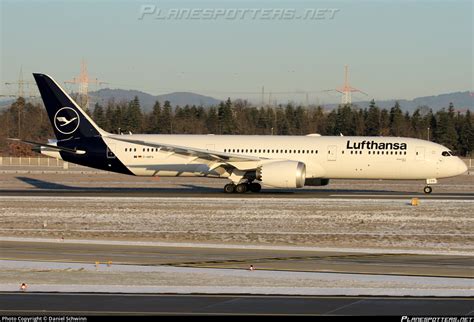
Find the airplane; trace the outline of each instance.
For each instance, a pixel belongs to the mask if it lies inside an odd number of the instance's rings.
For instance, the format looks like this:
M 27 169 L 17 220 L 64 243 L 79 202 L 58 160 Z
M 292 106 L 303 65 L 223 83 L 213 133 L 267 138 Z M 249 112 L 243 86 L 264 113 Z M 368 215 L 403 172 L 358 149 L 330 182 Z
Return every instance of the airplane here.
M 45 155 L 88 167 L 135 176 L 186 177 L 192 176 L 222 178 L 230 180 L 224 187 L 224 193 L 260 192 L 263 185 L 267 187 L 288 189 L 327 185 L 330 179 L 374 179 L 427 180 L 423 191 L 427 194 L 432 192 L 432 185 L 437 183 L 437 179 L 460 175 L 467 171 L 467 165 L 446 147 L 436 143 L 415 138 L 391 137 L 324 136 L 316 134 L 301 136 L 232 135 L 175 135 L 147 134 L 111 134 L 98 127 L 94 122 L 62 88 L 52 77 L 34 72 L 34 76 L 57 139 L 44 143 L 21 140 L 34 146 L 33 150 Z

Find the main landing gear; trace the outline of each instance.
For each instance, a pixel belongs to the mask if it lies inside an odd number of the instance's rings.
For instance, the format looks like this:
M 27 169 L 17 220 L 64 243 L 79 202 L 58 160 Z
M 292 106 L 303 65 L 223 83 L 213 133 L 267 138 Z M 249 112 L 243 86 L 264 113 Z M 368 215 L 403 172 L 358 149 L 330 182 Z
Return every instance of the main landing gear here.
M 425 194 L 430 194 L 432 192 L 432 188 L 429 186 L 425 186 L 423 190 Z
M 236 185 L 232 183 L 230 183 L 224 186 L 224 192 L 227 193 L 235 193 L 233 192 L 240 193 L 244 193 L 249 191 L 252 192 L 256 193 L 261 191 L 261 185 L 258 183 L 253 182 L 251 183 L 241 183 Z

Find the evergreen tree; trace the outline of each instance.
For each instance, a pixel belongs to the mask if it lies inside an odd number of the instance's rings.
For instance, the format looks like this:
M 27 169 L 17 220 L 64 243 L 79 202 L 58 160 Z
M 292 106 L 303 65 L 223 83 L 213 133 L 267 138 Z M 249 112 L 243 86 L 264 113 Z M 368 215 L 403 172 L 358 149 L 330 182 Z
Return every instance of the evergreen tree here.
M 414 112 L 411 118 L 410 126 L 411 128 L 413 137 L 422 139 L 423 137 L 424 132 L 425 128 L 424 123 L 421 116 L 420 110 L 418 107 Z
M 98 103 L 96 103 L 94 107 L 93 113 L 92 116 L 93 120 L 95 121 L 98 126 L 104 129 L 108 127 L 107 120 L 105 116 L 104 110 L 102 106 Z
M 293 105 L 290 103 L 288 103 L 285 108 L 285 114 L 286 122 L 288 130 L 288 134 L 294 135 L 295 131 L 296 124 L 295 119 L 295 111 Z
M 151 114 L 149 118 L 150 119 L 149 124 L 149 129 L 150 133 L 154 133 L 156 134 L 160 133 L 160 120 L 162 112 L 161 105 L 159 101 L 156 101 L 153 107 Z
M 125 116 L 126 124 L 127 131 L 129 131 L 133 133 L 138 133 L 142 130 L 142 126 L 143 116 L 141 111 L 139 99 L 136 95 L 133 100 L 129 103 Z
M 337 112 L 334 110 L 332 110 L 328 115 L 326 119 L 326 134 L 329 135 L 340 135 L 340 133 L 337 127 Z
M 294 114 L 295 118 L 295 123 L 294 121 L 295 126 L 295 130 L 294 134 L 299 135 L 304 135 L 309 133 L 309 124 L 307 116 L 306 108 L 303 108 L 300 104 L 295 110 Z
M 173 118 L 171 106 L 170 101 L 166 100 L 164 103 L 163 108 L 161 112 L 159 121 L 158 122 L 158 128 L 160 132 L 161 133 L 165 134 L 169 134 L 173 133 L 173 125 L 172 127 Z
M 464 116 L 461 127 L 459 135 L 459 151 L 461 155 L 471 155 L 474 150 L 474 134 L 473 117 L 468 109 Z
M 354 119 L 352 113 L 351 107 L 348 103 L 344 105 L 339 105 L 336 114 L 336 121 L 335 128 L 333 131 L 335 135 L 343 134 L 347 136 L 354 135 L 355 131 Z
M 367 113 L 366 124 L 366 135 L 371 136 L 379 136 L 381 132 L 380 129 L 380 109 L 375 105 L 375 101 L 372 99 L 370 103 L 369 109 Z
M 390 117 L 388 111 L 385 109 L 383 109 L 380 114 L 380 124 L 379 135 L 382 136 L 388 136 L 390 132 Z
M 363 136 L 365 133 L 365 114 L 363 110 L 361 109 L 358 111 L 354 111 L 353 115 L 354 133 L 352 134 L 359 136 Z
M 310 128 L 309 132 L 312 133 L 325 134 L 325 117 L 323 109 L 320 105 L 312 112 L 310 124 Z
M 232 111 L 232 103 L 229 97 L 226 102 L 221 102 L 218 109 L 218 116 L 220 128 L 220 134 L 233 134 L 233 133 L 235 129 L 235 124 Z
M 274 134 L 279 135 L 289 135 L 290 133 L 290 128 L 287 117 L 286 116 L 286 112 L 284 112 L 282 108 L 278 108 L 276 111 L 276 130 L 274 130 Z
M 208 111 L 207 116 L 206 122 L 206 126 L 208 133 L 214 134 L 218 134 L 219 132 L 219 120 L 216 108 L 213 106 L 211 106 Z
M 458 136 L 455 128 L 454 119 L 454 111 L 452 110 L 447 112 L 444 108 L 436 113 L 437 125 L 436 129 L 434 132 L 434 138 L 435 142 L 439 143 L 453 150 L 457 150 L 457 144 Z
M 394 107 L 391 108 L 390 113 L 389 121 L 390 123 L 389 127 L 390 129 L 390 135 L 399 137 L 402 136 L 404 122 L 403 113 L 401 109 L 398 101 L 396 101 Z

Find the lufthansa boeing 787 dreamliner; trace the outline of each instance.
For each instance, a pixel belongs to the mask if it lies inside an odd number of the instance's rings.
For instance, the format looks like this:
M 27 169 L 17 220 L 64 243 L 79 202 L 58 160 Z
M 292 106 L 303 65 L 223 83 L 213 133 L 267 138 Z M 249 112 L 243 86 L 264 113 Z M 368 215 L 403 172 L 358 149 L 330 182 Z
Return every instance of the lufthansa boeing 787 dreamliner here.
M 35 145 L 34 150 L 43 154 L 77 164 L 108 171 L 139 176 L 197 176 L 229 179 L 229 183 L 223 188 L 226 193 L 260 192 L 262 185 L 275 188 L 296 188 L 327 185 L 330 179 L 375 179 L 426 180 L 425 193 L 432 193 L 431 185 L 437 183 L 437 179 L 456 176 L 468 171 L 465 163 L 444 146 L 420 139 L 396 137 L 357 137 L 308 135 L 304 136 L 255 136 L 233 135 L 203 135 L 111 134 L 101 129 L 52 78 L 44 74 L 33 74 L 57 138 L 46 144 L 28 141 L 23 141 Z

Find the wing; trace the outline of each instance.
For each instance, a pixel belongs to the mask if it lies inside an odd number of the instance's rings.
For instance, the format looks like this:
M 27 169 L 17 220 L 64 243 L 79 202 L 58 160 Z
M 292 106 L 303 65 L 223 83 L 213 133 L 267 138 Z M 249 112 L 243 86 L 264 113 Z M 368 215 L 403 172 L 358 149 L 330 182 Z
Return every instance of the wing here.
M 193 157 L 196 159 L 200 159 L 210 161 L 217 163 L 216 167 L 225 164 L 235 167 L 242 170 L 247 169 L 254 169 L 260 161 L 265 160 L 266 158 L 244 155 L 240 155 L 204 149 L 162 143 L 158 143 L 131 139 L 126 138 L 110 137 L 112 139 L 124 142 L 147 146 L 160 149 L 161 151 L 165 151 L 186 157 Z

